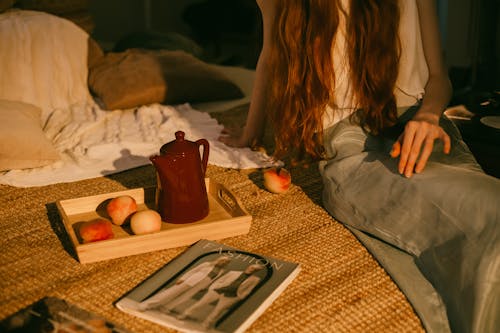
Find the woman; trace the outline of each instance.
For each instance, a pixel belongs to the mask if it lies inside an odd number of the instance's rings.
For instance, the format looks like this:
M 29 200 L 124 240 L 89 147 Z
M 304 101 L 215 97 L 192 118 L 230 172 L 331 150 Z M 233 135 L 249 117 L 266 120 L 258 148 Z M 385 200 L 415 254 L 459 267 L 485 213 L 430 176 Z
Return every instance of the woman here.
M 451 328 L 455 332 L 499 332 L 500 276 L 499 204 L 500 181 L 483 173 L 451 122 L 442 115 L 451 95 L 451 86 L 442 60 L 435 1 L 429 0 L 257 0 L 262 13 L 264 32 L 263 48 L 257 65 L 254 89 L 246 126 L 241 133 L 226 133 L 219 140 L 236 147 L 253 146 L 261 141 L 267 114 L 275 133 L 275 157 L 313 158 L 321 159 L 320 168 L 324 184 L 323 201 L 325 207 L 336 219 L 396 246 L 414 256 L 417 266 L 441 295 L 446 306 Z
M 163 289 L 157 293 L 139 303 L 138 310 L 145 311 L 164 306 L 168 312 L 174 311 L 176 307 L 187 301 L 199 292 L 208 287 L 214 281 L 226 272 L 225 268 L 231 261 L 229 257 L 225 256 L 220 256 L 213 260 L 202 263 L 189 270 L 179 277 L 173 285 Z

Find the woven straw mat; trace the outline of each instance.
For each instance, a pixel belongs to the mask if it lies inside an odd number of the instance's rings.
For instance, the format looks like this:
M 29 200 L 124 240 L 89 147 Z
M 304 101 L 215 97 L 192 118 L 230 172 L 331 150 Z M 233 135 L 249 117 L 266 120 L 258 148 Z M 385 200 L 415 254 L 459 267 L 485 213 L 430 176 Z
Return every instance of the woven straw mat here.
M 306 168 L 289 168 L 292 174 L 293 185 L 287 193 L 279 195 L 264 190 L 261 170 L 238 170 L 209 166 L 207 176 L 222 184 L 236 195 L 253 218 L 250 232 L 246 235 L 219 240 L 230 246 L 299 263 L 302 267 L 300 274 L 256 321 L 248 328 L 249 332 L 423 332 L 422 324 L 404 295 L 372 256 L 344 226 L 333 219 L 320 205 L 321 182 L 316 165 Z M 88 264 L 80 264 L 76 259 L 55 204 L 57 200 L 73 198 L 155 185 L 155 171 L 151 165 L 110 176 L 64 184 L 30 188 L 16 188 L 0 184 L 0 319 L 45 296 L 56 296 L 102 316 L 133 332 L 174 332 L 169 329 L 122 312 L 113 306 L 113 302 L 187 248 L 181 247 Z M 244 120 L 246 108 L 213 115 L 228 126 Z

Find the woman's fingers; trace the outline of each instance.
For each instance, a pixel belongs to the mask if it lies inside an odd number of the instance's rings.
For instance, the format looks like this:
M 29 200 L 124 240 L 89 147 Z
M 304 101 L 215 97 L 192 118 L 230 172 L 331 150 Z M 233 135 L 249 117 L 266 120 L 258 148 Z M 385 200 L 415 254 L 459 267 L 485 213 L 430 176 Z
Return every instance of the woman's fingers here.
M 399 156 L 398 170 L 400 174 L 404 174 L 408 178 L 412 176 L 414 172 L 419 173 L 423 171 L 432 152 L 435 140 L 439 139 L 443 141 L 443 153 L 448 154 L 451 148 L 451 142 L 447 133 L 439 126 L 423 121 L 410 121 L 405 128 L 405 130 L 394 144 L 390 154 L 394 158 Z
M 417 159 L 424 157 L 422 153 L 429 154 L 432 152 L 433 142 L 434 140 L 431 133 L 430 124 L 417 124 L 421 126 L 417 126 L 413 125 L 414 129 L 413 131 L 414 134 L 411 146 L 407 152 L 401 153 L 408 155 L 406 164 L 404 167 L 404 175 L 408 178 L 412 176 L 415 169 L 415 164 L 417 163 Z M 425 157 L 424 165 L 428 157 Z
M 248 145 L 247 143 L 243 141 L 242 135 L 243 129 L 242 127 L 232 126 L 230 127 L 225 127 L 221 130 L 221 134 L 218 138 L 218 141 L 222 142 L 228 146 L 238 148 L 247 147 Z
M 397 141 L 393 144 L 392 149 L 390 153 L 391 157 L 394 158 L 395 158 L 399 156 L 401 152 L 401 139 L 402 137 L 400 136 Z
M 431 154 L 433 149 L 434 139 L 427 138 L 425 141 L 424 146 L 420 154 L 420 157 L 418 162 L 415 168 L 415 173 L 419 173 L 422 172 L 426 165 L 428 159 Z
M 225 127 L 221 130 L 221 134 L 226 135 L 234 136 L 238 136 L 242 133 L 243 129 L 242 127 L 234 126 L 228 126 L 230 127 Z
M 419 173 L 423 171 L 430 156 L 432 152 L 435 139 L 441 139 L 443 142 L 443 151 L 445 154 L 449 154 L 451 147 L 451 142 L 450 138 L 446 132 L 440 128 L 440 134 L 434 139 L 428 138 L 426 140 L 424 147 L 421 152 L 419 160 L 415 168 L 415 173 Z
M 398 170 L 400 174 L 403 174 L 407 168 L 408 159 L 409 159 L 413 144 L 414 139 L 416 134 L 415 128 L 408 123 L 402 135 L 402 144 L 399 163 L 398 166 Z
M 440 138 L 443 142 L 443 151 L 445 154 L 449 154 L 451 150 L 451 140 L 448 134 L 442 129 L 441 128 L 442 133 Z
M 230 135 L 226 135 L 224 136 L 219 136 L 217 140 L 231 147 L 239 147 L 239 138 Z

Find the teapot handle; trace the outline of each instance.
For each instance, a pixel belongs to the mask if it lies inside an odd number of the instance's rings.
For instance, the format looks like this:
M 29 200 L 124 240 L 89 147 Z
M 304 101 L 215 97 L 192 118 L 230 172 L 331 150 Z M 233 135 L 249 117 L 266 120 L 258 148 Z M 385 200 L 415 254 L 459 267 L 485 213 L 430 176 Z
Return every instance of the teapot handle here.
M 205 176 L 205 173 L 207 168 L 209 152 L 209 142 L 205 139 L 200 139 L 195 142 L 198 146 L 203 146 L 202 166 L 203 176 Z

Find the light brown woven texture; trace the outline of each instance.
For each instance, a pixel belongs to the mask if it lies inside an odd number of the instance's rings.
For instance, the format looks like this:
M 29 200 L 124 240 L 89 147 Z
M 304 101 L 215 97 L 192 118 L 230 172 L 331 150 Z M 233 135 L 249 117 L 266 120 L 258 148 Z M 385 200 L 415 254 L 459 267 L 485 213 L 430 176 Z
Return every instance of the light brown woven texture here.
M 219 240 L 227 245 L 300 263 L 302 267 L 300 274 L 251 327 L 249 332 L 424 332 L 422 325 L 404 295 L 369 253 L 345 227 L 333 219 L 320 205 L 321 181 L 315 165 L 307 169 L 291 168 L 293 185 L 288 193 L 281 195 L 272 194 L 264 190 L 261 172 L 236 170 L 210 166 L 206 175 L 223 184 L 237 195 L 253 218 L 251 229 L 248 235 Z M 84 265 L 76 260 L 55 205 L 57 200 L 86 196 L 155 184 L 155 172 L 150 165 L 107 177 L 26 189 L 0 185 L 0 319 L 45 296 L 57 296 L 108 319 L 134 332 L 172 332 L 174 331 L 121 312 L 113 306 L 113 302 L 185 249 L 182 247 Z M 228 123 L 239 119 L 236 111 L 232 114 L 216 115 L 219 119 Z

